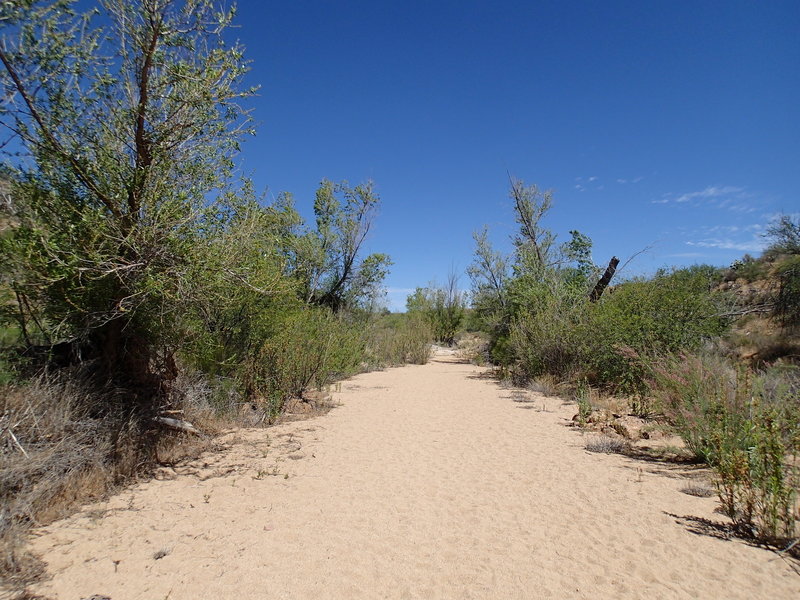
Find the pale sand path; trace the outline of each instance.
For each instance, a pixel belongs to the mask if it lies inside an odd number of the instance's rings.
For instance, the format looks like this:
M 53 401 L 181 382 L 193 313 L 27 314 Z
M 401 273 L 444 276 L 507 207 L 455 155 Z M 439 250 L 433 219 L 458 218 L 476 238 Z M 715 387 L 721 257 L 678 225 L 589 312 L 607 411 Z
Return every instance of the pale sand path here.
M 538 398 L 534 404 L 514 402 L 509 392 L 478 376 L 483 370 L 439 355 L 432 363 L 360 375 L 344 383 L 335 397 L 342 405 L 323 417 L 267 430 L 247 430 L 227 451 L 206 456 L 209 465 L 197 472 L 137 485 L 99 507 L 113 510 L 98 519 L 97 505 L 46 529 L 33 543 L 55 576 L 39 590 L 58 599 L 76 600 L 101 593 L 115 600 L 383 598 L 748 598 L 800 598 L 800 577 L 777 555 L 745 544 L 692 533 L 672 515 L 722 519 L 712 512 L 716 502 L 679 493 L 687 480 L 668 474 L 675 468 L 585 452 L 582 434 L 566 425 L 576 410 L 553 398 Z M 152 555 L 163 548 L 170 552 L 158 561 Z

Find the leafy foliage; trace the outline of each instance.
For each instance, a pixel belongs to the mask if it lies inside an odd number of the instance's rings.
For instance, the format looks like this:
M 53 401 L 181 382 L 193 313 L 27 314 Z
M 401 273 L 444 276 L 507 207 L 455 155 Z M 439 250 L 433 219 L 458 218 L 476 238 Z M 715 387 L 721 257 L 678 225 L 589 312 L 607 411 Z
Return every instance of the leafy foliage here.
M 668 271 L 662 269 L 650 279 L 626 281 L 592 307 L 582 335 L 586 352 L 585 361 L 595 382 L 628 393 L 647 394 L 647 386 L 643 374 L 635 362 L 631 362 L 621 348 L 631 348 L 639 352 L 689 350 L 698 348 L 701 343 L 723 333 L 728 328 L 728 320 L 721 316 L 726 298 L 714 290 L 719 277 L 716 268 L 705 266 L 696 266 Z
M 409 313 L 421 315 L 428 323 L 434 340 L 448 345 L 452 345 L 464 319 L 466 302 L 465 295 L 458 290 L 456 274 L 451 274 L 445 286 L 434 285 L 424 288 L 417 288 L 413 294 L 408 296 L 406 304 Z
M 9 267 L 11 287 L 17 295 L 20 320 L 34 325 L 47 341 L 81 340 L 109 375 L 129 379 L 139 386 L 151 389 L 170 368 L 169 358 L 153 366 L 156 346 L 179 337 L 174 328 L 180 304 L 197 286 L 185 285 L 196 259 L 195 250 L 218 217 L 213 198 L 223 199 L 241 137 L 249 132 L 249 119 L 240 102 L 253 92 L 241 86 L 247 68 L 240 46 L 226 44 L 221 35 L 233 17 L 233 11 L 222 12 L 209 0 L 184 3 L 110 0 L 103 3 L 106 19 L 98 23 L 93 14 L 79 15 L 67 1 L 7 3 L 3 6 L 4 31 L 0 56 L 6 115 L 34 162 L 12 165 L 15 217 L 20 221 L 3 240 L 0 254 Z
M 335 310 L 369 304 L 392 263 L 387 255 L 378 253 L 370 255 L 359 261 L 359 252 L 371 228 L 375 209 L 379 201 L 371 182 L 353 187 L 344 182 L 336 184 L 324 179 L 316 193 L 314 208 L 316 219 L 316 229 L 305 233 L 297 239 L 296 268 L 301 278 L 303 293 L 308 302 L 327 306 Z
M 285 397 L 354 369 L 365 355 L 363 310 L 372 308 L 391 261 L 384 253 L 361 256 L 379 201 L 371 182 L 355 186 L 323 180 L 315 197 L 313 228 L 303 223 L 289 194 L 281 194 L 272 205 L 264 205 L 247 181 L 235 186 L 234 161 L 242 138 L 253 131 L 241 102 L 255 91 L 241 86 L 247 67 L 240 45 L 227 43 L 222 35 L 234 17 L 211 0 L 157 2 L 108 0 L 101 4 L 104 16 L 78 14 L 72 1 L 4 3 L 3 7 L 2 76 L 6 115 L 32 161 L 6 160 L 2 190 L 5 218 L 0 250 L 4 265 L 2 323 L 19 331 L 26 347 L 68 344 L 73 359 L 92 366 L 98 379 L 110 378 L 135 395 L 153 399 L 168 392 L 181 362 L 214 377 L 226 378 L 279 407 Z
M 794 218 L 788 215 L 781 215 L 779 219 L 768 228 L 766 235 L 772 242 L 767 252 L 771 254 L 784 253 L 782 254 L 796 255 L 800 254 L 800 219 Z

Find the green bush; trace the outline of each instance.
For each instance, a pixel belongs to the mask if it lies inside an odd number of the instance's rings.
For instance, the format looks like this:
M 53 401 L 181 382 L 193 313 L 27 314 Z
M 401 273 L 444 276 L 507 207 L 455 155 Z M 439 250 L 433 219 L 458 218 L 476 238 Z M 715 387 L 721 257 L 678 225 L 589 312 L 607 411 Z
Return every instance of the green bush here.
M 673 271 L 660 271 L 651 279 L 637 279 L 619 285 L 598 303 L 592 306 L 580 336 L 589 373 L 596 383 L 624 393 L 641 395 L 647 392 L 645 374 L 638 362 L 627 357 L 622 348 L 630 348 L 638 352 L 672 352 L 695 349 L 705 340 L 719 335 L 725 331 L 728 325 L 724 317 L 718 316 L 722 311 L 723 297 L 713 289 L 719 278 L 718 271 L 711 267 L 697 266 Z
M 800 373 L 797 369 L 774 369 L 757 372 L 737 366 L 719 357 L 681 353 L 664 355 L 643 361 L 651 376 L 651 387 L 659 405 L 694 454 L 714 468 L 717 476 L 717 488 L 722 507 L 740 531 L 770 540 L 784 541 L 800 535 L 800 506 L 797 501 L 800 490 Z
M 769 269 L 768 264 L 763 260 L 758 260 L 746 253 L 743 258 L 734 262 L 725 274 L 725 279 L 731 281 L 738 279 L 743 279 L 749 282 L 767 278 Z
M 431 285 L 425 288 L 417 288 L 413 294 L 408 296 L 406 304 L 409 313 L 422 315 L 428 323 L 434 340 L 449 346 L 454 344 L 455 338 L 461 327 L 465 316 L 466 298 L 465 294 L 459 291 L 457 285 L 457 277 L 452 273 L 444 286 Z
M 277 328 L 276 332 L 262 343 L 258 351 L 248 358 L 243 366 L 242 377 L 248 396 L 260 399 L 269 415 L 273 417 L 280 413 L 286 401 L 293 397 L 301 397 L 304 391 L 311 388 L 319 388 L 358 371 L 364 354 L 363 330 L 359 324 L 348 321 L 322 308 L 316 309 L 308 308 L 286 316 Z
M 641 352 L 657 350 L 661 352 L 697 348 L 704 340 L 723 333 L 728 323 L 720 316 L 722 297 L 713 289 L 720 276 L 713 267 L 692 267 L 673 271 L 660 271 L 650 279 L 637 279 L 621 284 L 595 304 L 587 301 L 585 280 L 555 276 L 544 282 L 527 284 L 523 277 L 513 281 L 510 294 L 516 307 L 506 345 L 501 338 L 495 340 L 495 348 L 503 348 L 511 357 L 504 357 L 512 365 L 517 379 L 528 379 L 548 373 L 565 380 L 585 377 L 590 383 L 634 396 L 634 412 L 641 415 L 650 411 L 644 399 L 647 391 L 646 374 L 638 360 L 631 360 L 625 349 Z
M 564 379 L 571 378 L 585 361 L 585 344 L 582 338 L 587 306 L 584 298 L 576 298 L 570 294 L 543 293 L 536 303 L 530 309 L 522 311 L 512 322 L 508 345 L 513 353 L 513 366 L 515 377 L 524 380 L 548 374 Z
M 433 336 L 428 320 L 421 313 L 407 313 L 403 314 L 393 314 L 376 317 L 368 330 L 367 359 L 371 367 L 380 368 L 386 366 L 400 365 L 405 363 L 424 364 L 428 362 L 431 352 L 431 343 Z

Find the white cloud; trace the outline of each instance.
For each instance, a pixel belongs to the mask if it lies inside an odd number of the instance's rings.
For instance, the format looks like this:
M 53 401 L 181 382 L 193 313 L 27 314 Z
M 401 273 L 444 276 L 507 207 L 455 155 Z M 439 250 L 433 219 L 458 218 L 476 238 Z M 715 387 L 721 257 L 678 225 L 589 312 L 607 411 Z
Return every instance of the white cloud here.
M 686 242 L 687 246 L 713 248 L 725 250 L 734 250 L 748 252 L 758 252 L 763 251 L 766 246 L 765 241 L 756 239 L 744 242 L 741 242 L 730 239 L 725 239 L 712 238 L 698 241 L 690 241 Z
M 616 181 L 621 184 L 625 184 L 627 183 L 627 179 L 618 178 Z
M 667 193 L 662 195 L 662 199 L 654 202 L 660 204 L 674 203 L 683 204 L 691 202 L 693 206 L 708 205 L 734 212 L 745 214 L 752 213 L 758 210 L 758 203 L 753 202 L 755 195 L 749 192 L 744 187 L 728 186 L 708 186 L 701 190 L 679 194 Z
M 592 176 L 588 178 L 589 183 L 590 182 L 593 182 L 597 180 L 599 178 L 595 176 Z
M 709 186 L 700 191 L 685 193 L 675 199 L 675 202 L 681 203 L 696 199 L 703 199 L 716 198 L 744 192 L 744 188 L 729 186 Z
M 708 235 L 722 233 L 726 233 L 730 234 L 738 232 L 741 229 L 737 226 L 729 226 L 717 225 L 713 226 L 704 228 L 705 233 Z
M 579 184 L 577 184 L 573 187 L 580 192 L 586 191 L 584 190 L 587 189 L 583 186 Z

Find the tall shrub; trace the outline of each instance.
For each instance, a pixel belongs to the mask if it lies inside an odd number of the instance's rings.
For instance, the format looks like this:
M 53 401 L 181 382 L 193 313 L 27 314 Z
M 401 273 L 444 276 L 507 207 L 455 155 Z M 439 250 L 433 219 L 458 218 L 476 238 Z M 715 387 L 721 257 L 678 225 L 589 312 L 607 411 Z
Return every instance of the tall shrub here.
M 185 291 L 185 275 L 192 267 L 197 241 L 217 213 L 211 204 L 229 183 L 240 139 L 249 131 L 249 118 L 239 102 L 252 92 L 241 85 L 247 67 L 240 45 L 226 43 L 222 34 L 233 18 L 233 11 L 221 11 L 213 0 L 183 2 L 108 0 L 102 3 L 103 18 L 75 13 L 76 3 L 68 0 L 4 3 L 0 78 L 5 92 L 4 115 L 33 161 L 6 162 L 14 178 L 13 211 L 18 223 L 3 240 L 0 253 L 19 301 L 19 317 L 26 327 L 37 328 L 47 341 L 80 341 L 82 355 L 94 358 L 105 375 L 153 393 L 173 368 L 169 344 L 181 336 L 175 329 Z
M 726 299 L 714 289 L 720 275 L 714 267 L 695 266 L 671 271 L 661 270 L 650 279 L 638 278 L 621 284 L 590 308 L 589 316 L 580 334 L 585 350 L 587 366 L 592 379 L 597 383 L 627 393 L 646 393 L 647 387 L 643 371 L 638 363 L 629 359 L 621 349 L 631 348 L 638 352 L 673 352 L 696 349 L 704 341 L 720 334 L 726 330 L 728 323 L 723 315 Z
M 797 369 L 773 369 L 765 371 L 753 371 L 718 357 L 683 353 L 655 356 L 644 361 L 652 379 L 651 386 L 657 402 L 693 452 L 716 470 L 718 492 L 723 509 L 742 532 L 771 540 L 787 540 L 800 535 L 800 374 Z

